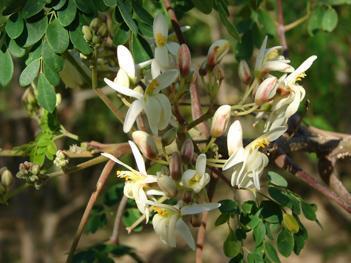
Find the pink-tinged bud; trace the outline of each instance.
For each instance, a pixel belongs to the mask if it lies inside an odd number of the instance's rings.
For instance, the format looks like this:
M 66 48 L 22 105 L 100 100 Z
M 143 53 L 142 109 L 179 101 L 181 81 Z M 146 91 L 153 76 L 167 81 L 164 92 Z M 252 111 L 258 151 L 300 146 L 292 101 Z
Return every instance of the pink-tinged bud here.
M 192 226 L 195 227 L 200 227 L 202 222 L 202 214 L 198 213 L 200 214 L 195 214 L 191 216 L 191 221 L 190 221 Z
M 181 156 L 183 161 L 187 163 L 192 163 L 194 154 L 194 146 L 193 141 L 189 138 L 187 138 L 183 143 L 182 147 L 181 148 Z
M 230 119 L 231 111 L 231 106 L 229 105 L 221 105 L 216 111 L 213 117 L 212 121 L 211 130 L 210 132 L 211 136 L 216 138 L 222 136 L 225 132 L 227 128 Z
M 170 160 L 169 167 L 170 175 L 175 181 L 179 181 L 182 175 L 182 165 L 181 158 L 179 152 L 174 152 L 171 157 Z
M 241 60 L 239 63 L 239 72 L 238 72 L 240 80 L 245 84 L 248 85 L 251 81 L 252 77 L 249 66 L 245 60 Z
M 177 193 L 177 189 L 175 181 L 169 176 L 164 175 L 160 177 L 159 176 L 158 182 L 157 180 L 158 185 L 163 192 L 169 197 L 175 197 Z
M 231 125 L 228 131 L 227 138 L 227 143 L 228 155 L 230 156 L 237 153 L 239 149 L 243 147 L 242 129 L 241 124 L 239 120 L 235 120 Z
M 207 59 L 207 63 L 210 68 L 212 68 L 217 64 L 220 62 L 220 61 L 229 50 L 230 46 L 229 42 L 226 40 L 221 39 L 214 42 L 210 47 L 208 53 Z
M 188 191 L 184 193 L 183 198 L 182 197 L 183 202 L 187 204 L 187 203 L 191 203 L 192 201 L 192 192 Z
M 162 144 L 166 146 L 169 145 L 176 139 L 177 135 L 177 128 L 172 128 L 168 130 L 162 135 L 161 139 L 162 143 Z
M 258 87 L 255 94 L 255 102 L 257 105 L 261 105 L 266 102 L 273 98 L 276 93 L 277 87 L 277 78 L 273 76 L 266 78 Z
M 132 136 L 133 140 L 140 150 L 145 158 L 152 160 L 153 159 L 158 155 L 156 144 L 152 136 L 149 134 L 143 131 L 136 131 L 132 133 Z
M 191 66 L 191 54 L 189 49 L 187 45 L 185 44 L 181 44 L 178 50 L 178 67 L 182 76 L 184 76 L 184 77 L 189 75 Z
M 11 186 L 13 182 L 13 176 L 11 172 L 7 169 L 5 169 L 1 174 L 1 184 L 7 188 Z
M 199 70 L 199 74 L 202 76 L 205 76 L 207 74 L 208 70 L 207 60 L 205 60 L 205 62 L 204 60 L 200 66 Z

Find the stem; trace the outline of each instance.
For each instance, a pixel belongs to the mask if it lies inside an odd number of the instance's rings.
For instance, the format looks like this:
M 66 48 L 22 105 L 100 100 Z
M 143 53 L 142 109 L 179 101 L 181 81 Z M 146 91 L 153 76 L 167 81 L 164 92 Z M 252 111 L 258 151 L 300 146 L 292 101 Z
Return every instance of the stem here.
M 204 114 L 202 115 L 197 119 L 187 125 L 186 129 L 189 130 L 193 128 L 199 124 L 205 121 L 211 117 L 212 115 L 212 110 L 208 109 L 208 111 Z
M 286 58 L 287 57 L 288 49 L 285 33 L 284 22 L 284 17 L 282 4 L 282 0 L 277 0 L 276 3 L 277 3 L 278 21 L 277 30 L 281 45 L 282 45 L 283 49 L 283 54 Z
M 232 116 L 242 116 L 247 115 L 257 110 L 259 107 L 260 106 L 256 105 L 251 108 L 245 111 L 240 112 L 236 112 L 232 113 Z
M 177 18 L 174 10 L 171 5 L 170 1 L 168 0 L 163 0 L 163 4 L 167 11 L 172 23 L 172 25 L 178 40 L 180 44 L 186 43 L 183 35 Z
M 116 215 L 115 219 L 112 233 L 109 241 L 114 244 L 118 244 L 119 238 L 121 220 L 122 220 L 123 213 L 127 204 L 128 200 L 128 199 L 124 194 L 121 200 L 117 209 Z
M 243 105 L 249 96 L 255 88 L 256 87 L 258 83 L 258 79 L 256 77 L 250 86 L 246 91 L 243 97 L 240 101 L 238 105 L 235 105 L 238 107 Z

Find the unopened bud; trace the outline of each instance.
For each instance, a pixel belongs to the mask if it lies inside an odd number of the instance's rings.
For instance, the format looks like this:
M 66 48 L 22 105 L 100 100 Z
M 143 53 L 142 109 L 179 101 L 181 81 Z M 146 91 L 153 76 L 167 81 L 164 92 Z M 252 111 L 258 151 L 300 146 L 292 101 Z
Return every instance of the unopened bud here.
M 192 201 L 192 193 L 188 191 L 186 192 L 185 192 L 182 199 L 184 202 L 185 203 L 191 203 Z
M 229 50 L 230 46 L 229 42 L 226 40 L 221 39 L 214 42 L 210 47 L 208 52 L 207 61 L 208 66 L 212 69 L 215 65 L 217 65 L 224 56 Z
M 187 163 L 191 163 L 193 161 L 194 153 L 194 146 L 193 141 L 189 138 L 187 138 L 183 143 L 181 149 L 181 156 L 183 161 Z
M 90 27 L 95 30 L 97 30 L 97 29 L 100 25 L 100 20 L 99 18 L 96 18 L 92 19 L 90 23 Z
M 189 49 L 187 45 L 185 44 L 181 44 L 178 50 L 178 67 L 182 76 L 188 76 L 190 71 L 191 65 L 191 54 Z
M 13 181 L 13 176 L 11 172 L 7 169 L 5 169 L 1 174 L 1 184 L 7 188 L 12 185 Z
M 88 26 L 84 25 L 82 28 L 83 36 L 86 41 L 89 42 L 91 41 L 93 36 L 92 33 L 91 28 Z
M 205 76 L 207 74 L 208 70 L 207 60 L 205 60 L 205 62 L 204 60 L 200 66 L 199 70 L 199 74 L 202 76 Z
M 177 181 L 181 178 L 182 174 L 182 165 L 181 158 L 179 152 L 174 152 L 171 157 L 170 160 L 169 167 L 170 175 L 173 179 L 173 180 Z
M 213 117 L 212 121 L 211 130 L 210 132 L 211 136 L 217 138 L 221 136 L 225 133 L 226 130 L 230 119 L 231 111 L 231 106 L 229 105 L 221 105 L 216 111 Z
M 199 212 L 199 214 L 195 214 L 191 216 L 191 225 L 194 227 L 200 227 L 201 225 L 202 220 L 202 216 Z
M 168 130 L 163 134 L 161 138 L 162 142 L 162 144 L 166 146 L 169 145 L 176 139 L 177 135 L 177 128 L 174 127 Z
M 245 60 L 241 60 L 239 63 L 239 67 L 238 71 L 239 77 L 242 82 L 247 85 L 250 83 L 252 77 L 249 66 Z
M 156 143 L 151 135 L 143 131 L 136 131 L 132 133 L 133 142 L 134 141 L 142 153 L 146 158 L 151 160 L 155 158 L 158 154 Z
M 94 35 L 92 38 L 92 43 L 96 44 L 100 43 L 100 38 L 98 36 Z
M 158 185 L 163 192 L 169 197 L 175 197 L 177 193 L 177 189 L 175 181 L 169 176 L 164 175 L 160 177 L 159 176 L 158 182 L 157 180 Z
M 258 87 L 255 94 L 255 102 L 257 105 L 261 105 L 266 102 L 273 98 L 276 93 L 277 87 L 277 78 L 273 76 L 266 78 Z
M 106 36 L 107 31 L 107 27 L 105 23 L 103 23 L 99 28 L 97 32 L 98 35 L 103 37 Z

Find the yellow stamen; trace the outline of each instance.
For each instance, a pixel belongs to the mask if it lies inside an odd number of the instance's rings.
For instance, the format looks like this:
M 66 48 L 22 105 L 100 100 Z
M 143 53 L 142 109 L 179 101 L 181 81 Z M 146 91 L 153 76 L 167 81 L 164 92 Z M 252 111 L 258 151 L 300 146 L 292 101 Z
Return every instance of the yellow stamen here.
M 277 57 L 278 59 L 279 53 L 277 49 L 275 49 L 271 50 L 268 54 L 267 52 L 266 57 L 268 60 L 275 60 Z
M 165 209 L 154 206 L 152 206 L 151 209 L 153 210 L 158 214 L 163 217 L 166 217 L 170 215 L 169 211 Z
M 265 137 L 261 137 L 263 138 L 259 138 L 254 141 L 252 145 L 252 149 L 257 149 L 264 148 L 269 145 L 269 142 L 267 138 Z
M 126 180 L 127 181 L 134 181 L 132 182 L 140 181 L 144 179 L 144 177 L 140 175 L 130 171 L 117 171 L 117 176 Z
M 305 76 L 306 78 L 306 74 L 303 72 L 297 76 L 295 80 L 296 82 L 301 81 Z
M 167 42 L 167 38 L 162 34 L 161 33 L 157 33 L 155 37 L 155 41 L 157 46 L 159 47 L 163 47 Z
M 151 95 L 158 86 L 159 86 L 159 82 L 155 79 L 153 79 L 150 83 L 146 89 L 145 93 L 148 95 Z
M 193 185 L 197 183 L 201 180 L 201 175 L 197 173 L 190 179 L 189 184 L 192 185 Z

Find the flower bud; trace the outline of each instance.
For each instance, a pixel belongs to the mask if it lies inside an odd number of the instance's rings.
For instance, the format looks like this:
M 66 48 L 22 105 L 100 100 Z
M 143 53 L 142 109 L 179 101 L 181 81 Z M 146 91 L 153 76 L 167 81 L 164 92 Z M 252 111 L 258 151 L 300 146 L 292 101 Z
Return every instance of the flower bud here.
M 213 117 L 212 121 L 211 130 L 210 132 L 211 136 L 216 138 L 222 136 L 225 132 L 227 128 L 230 119 L 231 111 L 231 106 L 229 105 L 221 105 L 216 111 Z
M 100 38 L 98 36 L 94 35 L 92 38 L 92 43 L 97 44 L 101 43 L 100 42 Z
M 240 121 L 237 120 L 233 122 L 230 127 L 227 136 L 227 143 L 228 155 L 230 156 L 237 153 L 238 150 L 243 147 L 242 136 L 242 129 Z
M 96 17 L 97 18 L 92 19 L 90 23 L 90 27 L 95 30 L 100 26 L 100 19 Z
M 103 23 L 99 28 L 97 32 L 98 35 L 103 37 L 106 36 L 107 31 L 107 27 L 105 23 Z
M 169 167 L 170 175 L 173 179 L 173 180 L 177 181 L 181 178 L 182 174 L 182 165 L 181 158 L 179 152 L 174 152 L 171 157 L 170 160 Z
M 82 28 L 82 31 L 84 39 L 88 42 L 90 42 L 91 41 L 93 36 L 92 33 L 92 32 L 89 26 L 84 25 Z
M 276 93 L 277 87 L 277 78 L 273 76 L 266 78 L 258 87 L 255 94 L 255 102 L 257 105 L 261 105 L 266 102 L 272 98 L 273 98 Z
M 146 158 L 151 160 L 155 158 L 158 154 L 157 147 L 155 142 L 152 136 L 147 133 L 143 131 L 136 131 L 132 133 L 133 142 L 134 141 L 142 153 Z
M 163 175 L 159 177 L 158 182 L 157 180 L 158 185 L 163 192 L 169 197 L 175 197 L 177 193 L 177 189 L 175 181 L 169 176 Z
M 177 128 L 174 127 L 170 129 L 165 132 L 162 136 L 161 141 L 162 139 L 162 144 L 166 146 L 169 145 L 176 139 L 177 135 Z
M 189 138 L 187 138 L 183 143 L 182 147 L 181 148 L 181 156 L 183 161 L 187 163 L 191 163 L 193 161 L 194 153 L 194 146 L 193 141 Z
M 191 65 L 191 56 L 190 51 L 187 45 L 185 44 L 181 44 L 178 50 L 178 67 L 182 76 L 188 76 L 190 71 Z
M 245 60 L 241 60 L 239 63 L 239 77 L 242 82 L 247 85 L 250 83 L 252 77 L 249 66 Z
M 1 184 L 7 188 L 12 185 L 13 181 L 13 176 L 11 172 L 7 169 L 5 169 L 1 174 Z
M 192 201 L 192 192 L 188 191 L 186 192 L 185 192 L 182 199 L 184 202 L 185 203 L 191 203 Z
M 206 60 L 202 62 L 199 69 L 199 73 L 201 76 L 205 76 L 207 74 L 208 70 L 207 60 Z
M 212 68 L 220 62 L 220 61 L 229 50 L 230 46 L 229 42 L 226 40 L 221 39 L 216 41 L 210 46 L 207 57 L 207 63 L 210 68 Z

